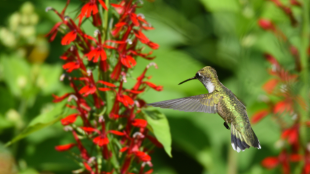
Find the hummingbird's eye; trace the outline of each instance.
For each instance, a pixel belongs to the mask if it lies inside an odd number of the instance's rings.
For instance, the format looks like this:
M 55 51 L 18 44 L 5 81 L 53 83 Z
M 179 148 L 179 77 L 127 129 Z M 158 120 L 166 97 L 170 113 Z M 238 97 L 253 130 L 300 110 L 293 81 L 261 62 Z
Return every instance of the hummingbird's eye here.
M 197 78 L 201 76 L 201 75 L 198 71 L 195 76 Z

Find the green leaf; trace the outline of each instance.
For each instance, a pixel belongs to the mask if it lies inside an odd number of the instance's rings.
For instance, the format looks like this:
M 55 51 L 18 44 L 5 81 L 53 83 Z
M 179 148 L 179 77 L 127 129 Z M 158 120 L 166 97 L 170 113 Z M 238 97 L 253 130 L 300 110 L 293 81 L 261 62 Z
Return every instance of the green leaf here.
M 51 108 L 46 112 L 41 114 L 33 119 L 25 129 L 18 135 L 10 141 L 6 143 L 6 146 L 8 146 L 21 139 L 26 137 L 27 136 L 32 133 L 40 130 L 55 123 L 61 119 L 63 114 L 64 104 L 67 101 L 65 101 L 55 104 L 53 104 Z
M 31 84 L 31 81 L 29 77 L 30 75 L 30 67 L 26 60 L 22 58 L 19 58 L 12 56 L 1 55 L 0 64 L 2 65 L 3 71 L 3 78 L 6 83 L 11 91 L 15 96 L 21 96 L 25 89 L 30 88 Z
M 163 145 L 164 149 L 169 156 L 172 157 L 171 152 L 171 141 L 172 143 L 170 129 L 168 121 L 165 115 L 155 109 L 149 109 L 147 110 L 143 110 L 142 112 L 150 127 L 150 131 L 153 132 L 158 141 Z

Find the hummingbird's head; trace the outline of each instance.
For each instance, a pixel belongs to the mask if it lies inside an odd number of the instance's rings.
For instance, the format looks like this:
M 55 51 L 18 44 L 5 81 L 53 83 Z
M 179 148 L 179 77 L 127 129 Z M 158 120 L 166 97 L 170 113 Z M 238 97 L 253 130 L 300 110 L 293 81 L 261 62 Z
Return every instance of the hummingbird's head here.
M 217 75 L 216 70 L 209 66 L 207 66 L 203 68 L 196 73 L 194 77 L 188 79 L 180 83 L 179 84 L 179 85 L 184 83 L 190 80 L 198 79 L 200 81 L 205 85 L 209 83 L 214 79 L 218 79 Z

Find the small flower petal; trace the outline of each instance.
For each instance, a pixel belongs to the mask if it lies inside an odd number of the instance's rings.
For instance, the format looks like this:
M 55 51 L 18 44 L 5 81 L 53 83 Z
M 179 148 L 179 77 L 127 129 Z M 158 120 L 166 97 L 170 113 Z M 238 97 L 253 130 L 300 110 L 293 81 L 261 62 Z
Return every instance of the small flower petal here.
M 109 139 L 105 137 L 105 139 L 103 136 L 99 136 L 93 139 L 93 141 L 94 143 L 100 146 L 103 146 L 108 144 L 109 143 Z
M 55 149 L 58 151 L 65 151 L 70 149 L 76 145 L 74 143 L 70 143 L 70 144 L 61 145 L 55 146 Z
M 279 162 L 278 158 L 276 157 L 268 157 L 266 158 L 262 161 L 262 165 L 267 168 L 270 169 L 271 169 L 277 166 Z
M 74 123 L 76 119 L 79 114 L 75 113 L 76 114 L 72 114 L 62 119 L 61 120 L 62 125 L 66 126 L 67 125 Z
M 134 121 L 133 119 L 132 125 L 136 127 L 145 128 L 147 125 L 147 121 L 143 119 L 135 119 Z

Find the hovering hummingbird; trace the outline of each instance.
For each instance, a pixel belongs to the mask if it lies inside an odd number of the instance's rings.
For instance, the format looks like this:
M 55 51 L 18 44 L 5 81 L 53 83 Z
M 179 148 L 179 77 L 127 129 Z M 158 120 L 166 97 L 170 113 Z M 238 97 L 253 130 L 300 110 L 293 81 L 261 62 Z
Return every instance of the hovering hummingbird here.
M 184 81 L 178 84 L 179 85 L 191 80 L 198 79 L 207 89 L 209 93 L 189 97 L 170 100 L 147 104 L 155 107 L 166 108 L 188 112 L 197 112 L 214 113 L 218 113 L 224 120 L 224 126 L 229 130 L 229 124 L 231 131 L 231 144 L 233 149 L 238 152 L 243 151 L 251 146 L 261 150 L 261 147 L 259 141 L 252 128 L 248 118 L 245 105 L 227 88 L 219 81 L 216 71 L 211 66 L 207 66 L 197 72 L 195 76 Z

